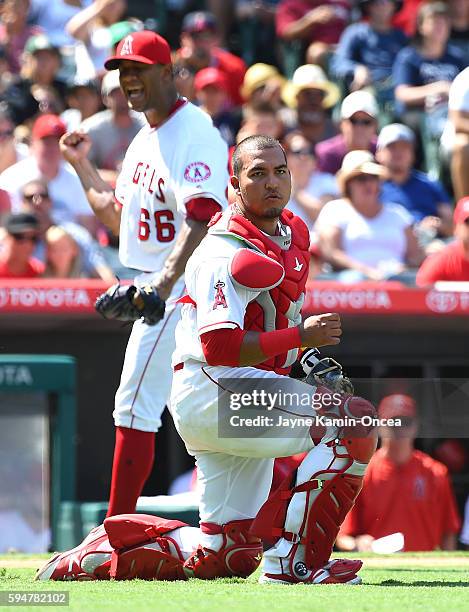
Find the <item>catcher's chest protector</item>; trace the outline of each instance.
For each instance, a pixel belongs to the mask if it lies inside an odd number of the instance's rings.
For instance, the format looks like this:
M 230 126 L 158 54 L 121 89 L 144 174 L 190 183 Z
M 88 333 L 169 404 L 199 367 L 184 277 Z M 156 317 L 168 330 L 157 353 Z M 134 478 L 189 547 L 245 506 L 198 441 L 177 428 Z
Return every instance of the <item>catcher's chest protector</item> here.
M 289 210 L 284 210 L 280 218 L 282 224 L 290 228 L 291 243 L 287 249 L 283 249 L 243 216 L 238 214 L 232 215 L 226 229 L 226 233 L 235 234 L 244 240 L 245 246 L 257 249 L 281 265 L 285 271 L 284 279 L 274 288 L 260 293 L 257 298 L 248 305 L 246 312 L 243 326 L 245 330 L 260 332 L 284 329 L 301 323 L 301 309 L 304 302 L 305 289 L 309 268 L 309 233 L 306 226 L 301 219 L 295 216 Z M 288 374 L 292 363 L 297 359 L 298 350 L 294 349 L 270 359 L 263 363 L 256 366 L 261 369 L 272 370 L 280 374 Z

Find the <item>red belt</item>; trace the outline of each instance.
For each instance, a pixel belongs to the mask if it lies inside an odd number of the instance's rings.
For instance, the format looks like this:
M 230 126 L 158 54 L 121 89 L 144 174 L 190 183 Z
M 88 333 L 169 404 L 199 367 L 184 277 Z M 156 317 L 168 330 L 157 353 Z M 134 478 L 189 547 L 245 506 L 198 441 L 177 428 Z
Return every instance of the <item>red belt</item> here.
M 183 369 L 184 367 L 184 363 L 182 362 L 177 364 L 173 367 L 173 372 L 175 372 Z

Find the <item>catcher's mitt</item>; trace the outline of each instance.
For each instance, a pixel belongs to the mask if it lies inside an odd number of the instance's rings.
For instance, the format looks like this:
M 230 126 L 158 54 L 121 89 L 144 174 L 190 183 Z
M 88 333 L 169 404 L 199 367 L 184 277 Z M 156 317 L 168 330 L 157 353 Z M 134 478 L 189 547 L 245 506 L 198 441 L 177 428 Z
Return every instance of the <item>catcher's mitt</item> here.
M 322 358 L 319 350 L 315 348 L 311 348 L 304 351 L 298 361 L 293 364 L 291 377 L 300 379 L 309 384 L 314 385 L 322 384 L 326 386 L 334 392 L 352 394 L 354 393 L 354 388 L 350 379 L 344 375 L 341 365 L 332 358 L 328 357 Z
M 142 318 L 147 325 L 155 325 L 163 318 L 165 310 L 165 303 L 159 296 L 155 287 L 147 285 L 139 289 L 133 285 L 129 286 L 121 286 L 119 283 L 112 286 L 104 293 L 97 298 L 95 305 L 97 312 L 107 319 L 112 319 L 127 322 L 132 322 Z M 143 304 L 140 308 L 134 302 L 134 298 L 138 292 L 139 301 Z

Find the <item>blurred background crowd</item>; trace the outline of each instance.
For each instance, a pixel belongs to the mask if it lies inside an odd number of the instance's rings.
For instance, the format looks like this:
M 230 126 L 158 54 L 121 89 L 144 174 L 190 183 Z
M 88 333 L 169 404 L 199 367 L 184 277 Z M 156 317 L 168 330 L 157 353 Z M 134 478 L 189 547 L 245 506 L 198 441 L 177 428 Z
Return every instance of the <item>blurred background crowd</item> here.
M 115 276 L 130 278 L 133 274 L 119 265 L 117 239 L 97 224 L 75 173 L 61 158 L 58 142 L 63 132 L 80 127 L 90 134 L 93 144 L 91 155 L 104 177 L 113 184 L 127 147 L 145 119 L 128 109 L 116 72 L 105 73 L 103 62 L 123 37 L 141 28 L 152 29 L 167 37 L 173 50 L 174 73 L 179 93 L 203 108 L 211 117 L 230 147 L 251 134 L 266 134 L 279 138 L 285 147 L 294 185 L 289 207 L 306 221 L 312 236 L 311 278 L 355 282 L 365 280 L 397 280 L 409 285 L 430 285 L 437 281 L 469 281 L 469 187 L 469 57 L 469 0 L 432 1 L 412 0 L 85 0 L 3 0 L 0 4 L 0 277 L 96 277 L 111 282 Z

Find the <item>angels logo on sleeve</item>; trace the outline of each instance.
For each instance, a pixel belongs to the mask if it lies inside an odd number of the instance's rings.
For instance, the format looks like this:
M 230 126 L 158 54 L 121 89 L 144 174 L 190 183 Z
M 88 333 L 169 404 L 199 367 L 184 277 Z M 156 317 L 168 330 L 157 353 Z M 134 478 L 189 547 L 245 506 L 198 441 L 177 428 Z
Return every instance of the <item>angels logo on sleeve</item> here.
M 216 289 L 216 293 L 213 306 L 213 310 L 216 310 L 220 306 L 223 308 L 228 308 L 225 296 L 223 292 L 223 288 L 225 285 L 224 281 L 218 280 L 214 287 Z
M 186 167 L 184 173 L 184 179 L 192 183 L 196 183 L 204 181 L 208 179 L 211 175 L 211 171 L 209 166 L 203 162 L 193 162 Z

